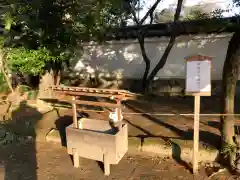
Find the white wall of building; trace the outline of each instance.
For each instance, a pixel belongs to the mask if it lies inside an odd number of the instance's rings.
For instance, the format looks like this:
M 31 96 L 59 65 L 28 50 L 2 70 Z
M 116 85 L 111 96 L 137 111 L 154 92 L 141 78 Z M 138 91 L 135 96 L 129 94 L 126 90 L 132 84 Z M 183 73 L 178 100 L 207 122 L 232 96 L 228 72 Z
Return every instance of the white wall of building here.
M 77 61 L 75 68 L 80 74 L 86 71 L 90 73 L 99 72 L 109 76 L 116 76 L 127 78 L 141 78 L 144 72 L 145 64 L 143 60 L 138 42 L 135 40 L 123 40 L 119 41 L 114 41 L 108 42 L 103 45 L 99 45 L 95 43 L 84 44 L 84 48 L 83 55 Z M 223 66 L 226 55 L 228 44 L 232 34 L 213 34 L 211 35 L 205 35 L 183 36 L 178 37 L 172 50 L 163 69 L 160 70 L 157 76 L 159 78 L 185 78 L 185 65 L 184 58 L 188 56 L 199 54 L 213 57 L 212 64 L 212 79 L 217 80 L 221 79 Z M 169 38 L 164 37 L 160 38 L 156 38 L 146 39 L 145 42 L 146 51 L 148 56 L 151 61 L 151 69 L 153 69 L 161 57 L 168 43 Z

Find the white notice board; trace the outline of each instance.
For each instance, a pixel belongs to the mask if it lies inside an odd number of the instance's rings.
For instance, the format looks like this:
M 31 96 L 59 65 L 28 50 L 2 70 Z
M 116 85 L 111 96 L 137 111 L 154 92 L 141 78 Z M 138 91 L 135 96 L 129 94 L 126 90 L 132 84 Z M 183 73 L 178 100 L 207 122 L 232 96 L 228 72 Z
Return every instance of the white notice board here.
M 195 60 L 193 61 L 186 61 L 186 88 L 185 90 L 187 94 L 194 94 L 198 93 L 200 95 L 207 95 L 207 96 L 211 94 L 211 61 L 209 60 Z

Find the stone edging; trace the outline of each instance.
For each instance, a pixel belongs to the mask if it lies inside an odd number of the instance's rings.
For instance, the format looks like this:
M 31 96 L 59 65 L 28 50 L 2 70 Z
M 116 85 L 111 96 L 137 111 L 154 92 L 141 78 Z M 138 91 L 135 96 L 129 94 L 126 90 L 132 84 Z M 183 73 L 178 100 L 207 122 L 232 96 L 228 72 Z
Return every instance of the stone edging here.
M 151 138 L 153 137 L 147 138 L 146 137 L 142 143 L 140 138 L 132 137 L 131 137 L 127 140 L 129 140 L 129 151 L 131 152 L 136 150 L 150 154 L 150 153 L 156 155 L 170 157 L 174 157 L 178 158 L 187 162 L 191 162 L 192 161 L 193 145 L 192 141 L 180 140 L 170 140 L 166 143 L 165 141 L 160 138 Z M 200 144 L 199 147 L 199 161 L 202 162 L 213 162 L 217 160 L 219 153 L 220 152 L 216 149 L 205 147 L 204 146 Z
M 160 138 L 146 138 L 143 140 L 137 137 L 129 137 L 128 140 L 128 150 L 130 154 L 133 153 L 144 153 L 149 155 L 153 155 L 169 157 L 175 157 L 187 162 L 191 162 L 192 160 L 192 154 L 193 150 L 191 141 L 181 140 L 170 140 L 166 143 L 165 141 Z M 219 152 L 217 149 L 206 147 L 200 144 L 199 147 L 199 161 L 202 162 L 215 162 L 218 157 Z M 51 130 L 46 136 L 46 141 L 49 142 L 53 142 L 57 144 L 61 144 L 61 139 L 58 131 L 56 130 Z

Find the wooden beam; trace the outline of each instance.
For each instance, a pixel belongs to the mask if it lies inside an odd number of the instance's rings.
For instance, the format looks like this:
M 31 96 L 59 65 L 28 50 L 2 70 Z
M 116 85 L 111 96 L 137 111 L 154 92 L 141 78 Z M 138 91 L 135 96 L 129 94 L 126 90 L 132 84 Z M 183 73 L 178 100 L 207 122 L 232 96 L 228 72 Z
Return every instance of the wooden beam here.
M 112 93 L 110 92 L 115 93 L 119 93 L 119 92 L 123 93 L 127 93 L 129 92 L 125 90 L 113 89 L 106 89 L 94 88 L 78 87 L 67 86 L 63 87 L 54 86 L 53 88 L 52 86 L 53 90 L 65 90 L 76 91 L 91 92 L 101 92 Z
M 115 94 L 117 95 L 109 94 L 94 93 L 88 92 L 78 92 L 68 91 L 62 90 L 64 91 L 57 91 L 57 93 L 70 95 L 81 96 L 88 96 L 101 97 L 105 97 L 109 98 L 114 97 L 120 99 L 126 98 L 124 97 L 126 96 L 119 94 L 121 95 Z
M 136 96 L 141 96 L 140 94 L 132 93 L 128 91 L 124 90 L 112 89 L 103 89 L 95 88 L 77 87 L 70 87 L 72 86 L 61 87 L 55 86 L 51 88 L 55 91 L 55 92 L 69 95 L 73 95 L 77 96 L 79 95 L 88 96 L 103 97 L 112 98 L 110 97 L 115 97 L 122 100 L 132 99 L 136 99 Z
M 104 102 L 97 102 L 91 101 L 77 100 L 72 100 L 72 103 L 84 105 L 86 105 L 99 106 L 104 107 L 117 108 L 120 106 L 117 104 L 110 103 Z

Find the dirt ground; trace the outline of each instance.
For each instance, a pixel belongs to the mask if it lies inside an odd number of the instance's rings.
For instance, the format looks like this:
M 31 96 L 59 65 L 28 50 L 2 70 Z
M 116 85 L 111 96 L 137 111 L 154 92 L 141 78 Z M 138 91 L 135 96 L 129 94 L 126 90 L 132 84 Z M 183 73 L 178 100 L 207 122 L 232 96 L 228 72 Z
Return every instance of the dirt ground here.
M 129 131 L 133 130 L 131 135 L 136 136 L 142 135 L 146 137 L 152 136 L 155 137 L 169 138 L 169 137 L 178 139 L 191 140 L 193 139 L 193 125 L 194 121 L 193 117 L 194 107 L 194 97 L 176 98 L 160 97 L 154 96 L 147 99 L 139 101 L 134 101 L 127 103 L 125 110 L 126 112 L 149 113 L 151 114 L 133 115 L 129 115 L 126 113 L 125 119 L 128 123 L 132 125 Z M 201 97 L 201 108 L 200 113 L 204 115 L 200 117 L 200 141 L 204 144 L 217 148 L 220 148 L 220 118 L 219 114 L 221 113 L 220 108 L 221 103 L 219 97 Z M 240 120 L 239 115 L 240 109 L 239 105 L 239 101 L 237 98 L 236 103 L 236 113 L 235 130 L 238 135 L 240 131 Z M 162 115 L 154 115 L 157 114 L 170 114 L 168 113 L 175 114 L 174 116 Z M 135 133 L 133 129 L 141 130 Z M 191 115 L 180 115 L 178 114 L 193 114 Z M 143 119 L 142 121 L 139 119 Z
M 186 97 L 182 98 L 178 97 L 166 97 L 152 96 L 147 98 L 141 98 L 136 101 L 127 101 L 123 106 L 124 120 L 128 123 L 129 127 L 128 132 L 130 136 L 143 138 L 152 137 L 157 137 L 165 139 L 169 138 L 182 139 L 191 141 L 193 138 L 193 127 L 194 97 Z M 201 97 L 201 109 L 200 113 L 205 115 L 203 116 L 200 117 L 200 140 L 202 144 L 216 148 L 220 148 L 220 116 L 216 114 L 220 114 L 220 105 L 221 105 L 219 97 L 212 96 L 210 97 Z M 86 111 L 87 115 L 91 118 L 107 120 L 109 119 L 107 110 L 105 113 L 97 112 L 92 112 L 92 107 L 90 111 Z M 236 112 L 235 130 L 237 134 L 240 134 L 240 109 L 239 102 L 240 98 L 237 97 L 236 102 Z M 72 110 L 70 110 L 60 117 L 58 122 L 60 121 L 64 121 L 64 119 L 71 119 Z M 171 116 L 167 115 L 160 115 L 163 114 L 176 114 Z M 193 114 L 191 115 L 181 115 L 178 114 Z M 205 114 L 211 114 L 213 115 L 208 115 Z M 70 122 L 66 120 L 68 123 Z
M 172 159 L 167 159 L 156 157 L 128 154 L 122 159 L 118 165 L 111 165 L 111 173 L 109 177 L 104 177 L 101 164 L 91 160 L 85 159 L 80 159 L 80 168 L 74 168 L 71 159 L 68 155 L 65 148 L 52 144 L 41 142 L 28 141 L 17 145 L 10 145 L 0 149 L 0 162 L 6 167 L 5 180 L 72 180 L 193 180 L 191 179 L 200 180 L 207 180 L 208 176 L 206 169 L 201 168 L 198 175 L 194 176 L 185 167 L 180 165 Z M 226 173 L 227 174 L 222 174 L 212 178 L 211 180 L 224 180 L 237 179 L 237 176 L 232 176 Z
M 56 127 L 58 122 L 69 123 L 71 120 L 71 110 L 64 110 L 42 113 L 27 105 L 22 103 L 20 107 L 11 114 L 13 119 L 8 125 L 12 127 L 14 132 L 21 135 L 31 137 L 26 140 L 8 145 L 0 147 L 0 163 L 5 166 L 6 171 L 4 180 L 43 180 L 47 179 L 72 180 L 99 180 L 103 179 L 110 180 L 152 180 L 156 179 L 173 180 L 181 179 L 186 180 L 190 179 L 203 180 L 207 180 L 210 173 L 207 168 L 201 167 L 198 175 L 193 176 L 186 167 L 171 159 L 164 159 L 157 157 L 150 157 L 131 154 L 126 155 L 119 165 L 112 165 L 110 177 L 104 177 L 101 168 L 101 164 L 87 159 L 81 159 L 81 166 L 77 169 L 73 168 L 71 160 L 64 148 L 44 141 L 45 134 L 52 128 Z M 173 117 L 166 116 L 132 115 L 129 114 L 124 117 L 130 126 L 129 130 L 130 136 L 139 136 L 148 137 L 152 136 L 161 137 L 172 137 L 192 140 L 192 129 L 193 119 L 188 117 L 179 116 Z M 183 113 L 192 113 L 193 107 L 193 99 L 189 98 L 185 99 L 167 99 L 155 97 L 151 100 L 139 102 L 131 102 L 129 106 L 125 106 L 124 111 L 129 113 L 140 112 Z M 200 137 L 201 141 L 205 142 L 211 145 L 217 146 L 219 138 L 219 117 L 206 117 L 201 119 L 201 127 Z M 202 113 L 218 113 L 219 103 L 218 99 L 203 99 L 202 109 Z M 217 179 L 221 180 L 240 179 L 227 173 L 212 178 L 211 180 Z M 98 113 L 88 112 L 89 116 L 96 118 L 106 118 L 106 114 L 104 115 Z M 6 107 L 2 104 L 0 114 L 4 114 Z
M 193 121 L 194 123 L 193 115 L 188 116 L 188 115 L 183 116 L 179 114 L 193 114 L 194 110 L 194 98 L 192 97 L 178 98 L 180 97 L 161 97 L 153 96 L 146 99 L 140 99 L 137 101 L 129 101 L 123 104 L 124 121 L 128 122 L 129 128 L 129 136 L 144 138 L 151 137 L 157 137 L 165 139 L 171 138 L 176 139 L 182 139 L 191 141 L 193 138 Z M 220 116 L 216 114 L 220 114 L 220 99 L 217 97 L 201 97 L 201 114 L 206 114 L 200 117 L 200 139 L 201 143 L 214 148 L 220 148 Z M 240 109 L 239 104 L 239 100 L 237 98 L 236 103 L 236 113 L 238 113 L 235 123 L 236 123 L 235 129 L 237 134 L 240 134 L 240 120 L 239 115 Z M 87 112 L 91 118 L 102 119 L 108 119 L 108 113 L 101 113 Z M 174 115 L 164 115 L 162 114 L 176 114 Z M 205 115 L 207 114 L 213 114 L 211 115 Z

